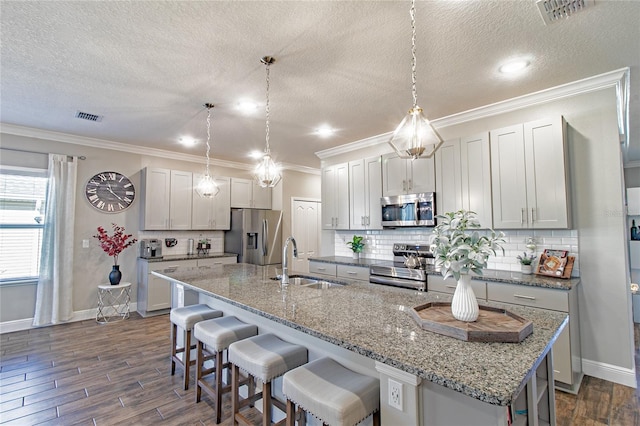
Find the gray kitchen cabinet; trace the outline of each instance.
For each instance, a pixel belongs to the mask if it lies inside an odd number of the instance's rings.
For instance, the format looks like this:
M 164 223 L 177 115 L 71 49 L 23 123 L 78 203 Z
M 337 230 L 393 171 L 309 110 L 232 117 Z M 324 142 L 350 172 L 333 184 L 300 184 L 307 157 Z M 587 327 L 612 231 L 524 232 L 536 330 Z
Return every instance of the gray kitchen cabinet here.
M 325 275 L 325 276 L 333 278 L 340 278 L 360 280 L 365 281 L 369 281 L 369 268 L 367 267 L 354 266 L 350 265 L 321 262 L 310 260 L 309 263 L 309 272 L 313 274 Z
M 527 306 L 569 313 L 569 324 L 560 334 L 553 347 L 553 356 L 554 376 L 557 388 L 573 393 L 577 393 L 583 376 L 581 358 L 578 302 L 577 297 L 577 290 L 575 286 L 570 290 L 563 290 L 496 282 L 487 282 L 487 300 Z
M 382 223 L 380 199 L 382 196 L 381 156 L 378 156 L 349 162 L 349 207 L 350 217 L 349 224 L 351 230 L 362 229 L 382 229 Z
M 235 178 L 231 178 L 231 189 L 230 202 L 231 208 L 245 208 L 268 209 L 272 208 L 272 188 L 262 188 L 251 179 Z
M 198 173 L 193 173 L 192 216 L 192 230 L 230 230 L 230 178 L 226 177 L 211 177 L 218 186 L 219 192 L 212 198 L 200 197 L 195 188 L 204 175 Z
M 565 134 L 566 124 L 562 116 L 503 128 L 490 131 L 493 220 L 493 227 L 497 229 L 566 229 L 570 227 L 570 205 L 568 195 L 568 185 L 567 148 Z
M 396 153 L 388 154 L 382 156 L 382 160 L 383 196 L 390 196 L 419 193 L 427 193 L 435 191 L 435 167 L 434 158 L 420 158 L 413 160 L 400 158 Z
M 171 282 L 151 274 L 152 271 L 157 271 L 167 269 L 174 269 L 178 267 L 193 267 L 197 266 L 197 259 L 161 262 L 150 262 L 144 259 L 138 259 L 138 266 L 137 310 L 143 317 L 167 313 L 171 308 Z
M 233 256 L 224 256 L 220 257 L 208 257 L 176 260 L 158 261 L 150 261 L 146 259 L 138 258 L 138 268 L 137 307 L 137 311 L 144 317 L 168 313 L 172 306 L 172 293 L 170 281 L 155 276 L 150 272 L 170 269 L 174 270 L 179 267 L 187 267 L 210 266 L 237 263 L 237 257 Z
M 158 168 L 144 168 L 141 173 L 142 177 L 141 206 L 141 230 L 191 230 L 192 196 L 192 173 L 188 172 Z
M 456 288 L 457 284 L 456 280 L 452 277 L 445 279 L 440 275 L 433 275 L 431 274 L 427 276 L 427 292 L 436 292 L 449 294 L 453 294 Z M 486 301 L 487 297 L 487 284 L 485 281 L 477 280 L 471 280 L 470 284 L 478 301 Z
M 349 229 L 349 167 L 348 163 L 343 163 L 322 168 L 321 174 L 322 220 L 322 228 L 332 230 Z

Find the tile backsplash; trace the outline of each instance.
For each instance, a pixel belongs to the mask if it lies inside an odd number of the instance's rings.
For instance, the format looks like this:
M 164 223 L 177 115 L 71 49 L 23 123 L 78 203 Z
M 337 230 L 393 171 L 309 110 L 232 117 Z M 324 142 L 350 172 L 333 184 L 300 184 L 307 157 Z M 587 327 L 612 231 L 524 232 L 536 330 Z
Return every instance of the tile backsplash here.
M 576 258 L 572 274 L 575 278 L 579 276 L 578 239 L 578 230 L 505 230 L 504 255 L 501 251 L 495 256 L 490 256 L 487 267 L 491 269 L 510 271 L 520 271 L 520 265 L 516 257 L 527 250 L 526 245 L 528 237 L 533 237 L 536 245 L 535 255 L 538 259 L 544 249 L 568 250 L 570 255 Z M 423 229 L 392 229 L 381 231 L 335 231 L 335 255 L 351 257 L 352 253 L 350 248 L 346 244 L 355 235 L 365 236 L 365 246 L 361 257 L 380 260 L 393 260 L 392 246 L 395 242 L 417 243 L 427 243 L 431 234 L 431 227 Z
M 162 241 L 162 245 L 163 255 L 180 255 L 187 254 L 188 250 L 188 239 L 193 238 L 196 245 L 199 239 L 204 238 L 210 239 L 211 247 L 210 252 L 215 253 L 224 252 L 224 231 L 139 231 L 137 238 L 138 240 L 145 239 L 150 239 L 154 238 Z M 173 247 L 167 247 L 163 240 L 166 238 L 173 238 L 177 239 L 177 244 Z

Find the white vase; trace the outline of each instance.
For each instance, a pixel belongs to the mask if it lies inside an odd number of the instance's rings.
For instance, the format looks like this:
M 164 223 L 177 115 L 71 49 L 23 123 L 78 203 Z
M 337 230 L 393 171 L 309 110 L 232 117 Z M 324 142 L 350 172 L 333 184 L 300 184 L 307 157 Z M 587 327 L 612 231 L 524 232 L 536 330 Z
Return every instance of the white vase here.
M 522 274 L 532 274 L 533 270 L 533 266 L 531 265 L 521 265 L 521 270 Z
M 360 253 L 358 252 L 354 252 L 352 253 L 353 255 L 353 259 L 355 260 L 359 260 L 360 256 Z
M 454 294 L 451 306 L 453 316 L 458 320 L 468 322 L 473 322 L 478 318 L 479 312 L 479 308 L 476 297 L 470 284 L 471 278 L 470 274 L 462 274 L 459 279 Z

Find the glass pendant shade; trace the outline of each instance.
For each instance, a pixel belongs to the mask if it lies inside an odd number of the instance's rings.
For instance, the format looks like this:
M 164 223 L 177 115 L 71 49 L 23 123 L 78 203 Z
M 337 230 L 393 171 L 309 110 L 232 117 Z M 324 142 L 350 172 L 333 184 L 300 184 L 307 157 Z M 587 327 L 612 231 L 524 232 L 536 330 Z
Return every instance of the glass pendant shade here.
M 419 157 L 431 158 L 443 142 L 443 140 L 429 121 L 423 114 L 423 110 L 418 106 L 411 109 L 394 132 L 389 142 L 400 158 L 415 159 Z
M 281 172 L 280 167 L 277 166 L 273 160 L 270 153 L 265 153 L 257 165 L 254 170 L 254 178 L 258 185 L 263 188 L 276 186 L 281 181 Z
M 207 198 L 213 198 L 219 192 L 219 188 L 215 181 L 207 173 L 198 183 L 196 187 L 196 192 L 200 197 Z

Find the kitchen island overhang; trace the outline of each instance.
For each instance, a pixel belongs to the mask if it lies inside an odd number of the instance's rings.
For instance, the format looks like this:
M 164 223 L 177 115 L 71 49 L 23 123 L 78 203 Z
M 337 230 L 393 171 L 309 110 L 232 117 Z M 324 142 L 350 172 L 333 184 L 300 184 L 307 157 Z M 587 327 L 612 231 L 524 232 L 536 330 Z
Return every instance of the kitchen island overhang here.
M 430 301 L 447 301 L 447 296 L 345 280 L 346 285 L 323 289 L 314 289 L 291 285 L 285 288 L 271 278 L 275 276 L 275 267 L 243 264 L 219 266 L 156 271 L 153 274 L 200 293 L 201 301 L 220 302 L 235 309 L 233 314 L 246 312 L 284 327 L 279 330 L 293 330 L 355 353 L 386 367 L 415 378 L 416 387 L 420 388 L 420 381 L 431 383 L 427 386 L 439 391 L 433 384 L 466 396 L 496 408 L 508 406 L 530 383 L 539 367 L 550 360 L 550 350 L 557 337 L 569 321 L 565 313 L 491 302 L 485 305 L 505 308 L 532 321 L 534 325 L 533 334 L 520 343 L 485 343 L 465 342 L 423 330 L 413 320 L 409 312 L 411 308 Z M 422 392 L 418 391 L 416 417 L 427 418 L 426 408 L 420 402 Z M 381 383 L 383 421 L 390 410 L 385 403 L 387 396 Z M 506 424 L 501 413 L 508 410 L 488 410 L 499 414 L 494 424 Z M 553 386 L 548 386 L 547 396 L 553 395 Z M 548 378 L 552 379 L 552 370 Z

